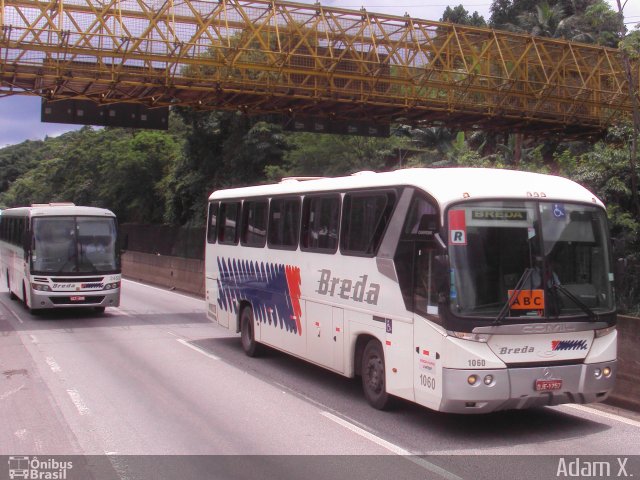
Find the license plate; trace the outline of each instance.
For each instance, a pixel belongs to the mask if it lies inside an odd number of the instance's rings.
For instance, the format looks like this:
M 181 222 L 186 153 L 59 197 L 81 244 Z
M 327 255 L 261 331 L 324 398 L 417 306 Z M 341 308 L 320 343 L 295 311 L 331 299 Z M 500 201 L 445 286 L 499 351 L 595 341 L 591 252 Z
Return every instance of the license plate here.
M 561 389 L 562 385 L 562 379 L 552 379 L 548 380 L 535 380 L 535 391 L 548 391 L 557 390 Z
M 70 299 L 72 301 L 83 301 L 85 300 L 85 296 L 71 296 Z

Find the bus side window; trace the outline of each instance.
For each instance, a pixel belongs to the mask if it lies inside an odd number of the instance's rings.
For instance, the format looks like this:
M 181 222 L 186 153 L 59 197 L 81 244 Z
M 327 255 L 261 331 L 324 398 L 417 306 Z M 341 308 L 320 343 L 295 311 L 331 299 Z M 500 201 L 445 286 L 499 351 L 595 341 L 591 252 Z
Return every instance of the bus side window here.
M 268 230 L 268 242 L 269 248 L 293 250 L 297 249 L 300 218 L 300 199 L 297 197 L 293 198 L 276 198 L 271 200 Z
M 216 201 L 215 203 L 209 203 L 208 217 L 207 224 L 207 243 L 215 243 L 217 236 L 217 221 L 219 205 Z
M 303 204 L 301 244 L 302 250 L 333 254 L 337 251 L 339 233 L 340 211 L 340 199 L 339 195 L 334 194 L 323 196 L 315 196 L 305 197 Z
M 395 204 L 395 192 L 378 191 L 374 192 L 346 194 L 344 198 L 341 241 L 340 245 L 342 254 L 361 256 L 372 256 L 376 254 Z
M 244 246 L 256 247 L 263 248 L 266 242 L 267 226 L 268 203 L 265 199 L 260 201 L 245 201 L 243 204 L 243 209 L 241 231 L 241 244 Z
M 238 224 L 240 208 L 240 202 L 223 202 L 220 206 L 220 220 L 218 234 L 218 241 L 223 244 L 234 245 L 238 243 Z

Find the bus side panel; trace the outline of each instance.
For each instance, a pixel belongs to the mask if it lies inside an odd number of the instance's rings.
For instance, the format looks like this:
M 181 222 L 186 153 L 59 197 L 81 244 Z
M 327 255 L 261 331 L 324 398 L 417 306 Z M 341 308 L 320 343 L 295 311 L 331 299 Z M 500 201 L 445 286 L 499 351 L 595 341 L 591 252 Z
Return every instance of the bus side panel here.
M 332 310 L 332 330 L 331 334 L 333 341 L 333 368 L 340 373 L 345 373 L 344 357 L 345 359 L 344 344 L 344 313 L 343 309 L 334 307 Z
M 273 309 L 265 308 L 266 314 L 266 320 L 261 321 L 260 330 L 260 341 L 264 343 L 293 354 L 301 357 L 306 358 L 306 332 L 307 326 L 303 323 L 300 330 L 291 328 L 284 319 L 278 317 Z
M 420 404 L 438 411 L 441 401 L 443 385 L 442 384 L 442 358 L 444 354 L 444 336 L 438 331 L 426 320 L 417 316 L 414 319 L 414 342 L 413 383 L 415 391 L 415 401 Z
M 25 264 L 22 252 L 16 252 L 17 247 L 10 247 L 4 251 L 9 254 L 8 255 L 7 269 L 10 286 L 10 290 L 20 299 L 24 302 L 23 287 L 22 289 L 26 276 L 25 272 L 28 267 Z
M 334 368 L 336 355 L 335 346 L 337 342 L 337 337 L 334 341 L 334 319 L 333 321 L 334 310 L 342 311 L 340 309 L 326 304 L 322 304 L 310 301 L 306 301 L 306 320 L 307 358 L 312 361 L 319 364 L 330 368 Z
M 218 322 L 221 326 L 228 327 L 228 313 L 218 307 L 218 292 L 217 281 L 210 277 L 205 277 L 205 288 L 206 292 L 205 296 L 207 308 L 207 318 L 213 322 Z

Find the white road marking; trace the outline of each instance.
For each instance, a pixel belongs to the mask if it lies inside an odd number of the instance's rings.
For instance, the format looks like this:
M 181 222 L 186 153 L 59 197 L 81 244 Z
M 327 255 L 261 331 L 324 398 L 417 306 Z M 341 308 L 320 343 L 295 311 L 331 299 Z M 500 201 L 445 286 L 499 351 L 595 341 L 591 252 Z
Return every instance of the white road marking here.
M 36 336 L 31 334 L 29 334 L 30 340 L 31 338 L 32 343 L 37 344 L 38 342 L 38 340 Z
M 570 408 L 588 413 L 612 420 L 614 420 L 635 427 L 640 428 L 640 422 L 638 421 L 621 416 L 585 406 L 577 404 L 565 404 L 558 407 L 561 408 Z
M 383 439 L 339 417 L 327 411 L 321 411 L 320 414 L 357 434 L 373 442 L 395 454 L 404 456 L 411 455 L 411 452 L 402 448 Z
M 54 373 L 60 373 L 61 369 L 53 357 L 46 357 L 46 362 Z
M 78 411 L 80 415 L 86 415 L 90 413 L 89 407 L 87 407 L 79 393 L 74 389 L 68 389 L 67 392 Z
M 23 428 L 24 429 L 20 429 L 15 432 L 14 433 L 15 436 L 21 439 L 22 439 L 26 436 L 27 432 L 27 430 Z
M 22 319 L 10 308 L 7 307 L 7 309 L 19 322 L 19 323 L 23 324 L 24 323 Z
M 134 283 L 148 288 L 160 291 L 166 293 L 171 293 L 177 295 L 179 295 L 192 300 L 200 301 L 205 302 L 204 298 L 196 297 L 184 294 L 171 290 L 168 288 L 161 288 L 153 286 L 143 283 L 128 279 L 123 279 L 123 281 Z
M 405 449 L 387 441 L 361 428 L 354 424 L 326 411 L 321 411 L 320 414 L 327 418 L 357 434 L 371 441 L 397 455 L 399 455 L 429 471 L 449 480 L 463 480 L 462 478 L 420 457 Z
M 220 358 L 214 355 L 209 353 L 202 349 L 189 343 L 188 341 L 178 338 L 177 341 L 182 344 L 206 356 L 214 360 L 220 360 Z

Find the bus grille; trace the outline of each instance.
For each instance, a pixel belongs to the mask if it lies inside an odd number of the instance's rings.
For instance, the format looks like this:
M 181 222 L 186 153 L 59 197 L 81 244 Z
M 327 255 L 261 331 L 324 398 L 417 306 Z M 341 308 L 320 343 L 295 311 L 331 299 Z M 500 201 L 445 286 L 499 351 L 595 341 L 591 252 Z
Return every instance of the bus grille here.
M 105 277 L 92 277 L 86 278 L 70 277 L 68 278 L 52 278 L 51 280 L 55 283 L 79 283 L 77 282 L 87 283 L 102 282 Z
M 60 297 L 49 297 L 52 303 L 56 305 L 71 305 L 94 304 L 99 304 L 104 300 L 105 296 L 85 296 L 85 299 L 80 301 L 76 300 L 72 301 L 70 296 L 62 296 Z

